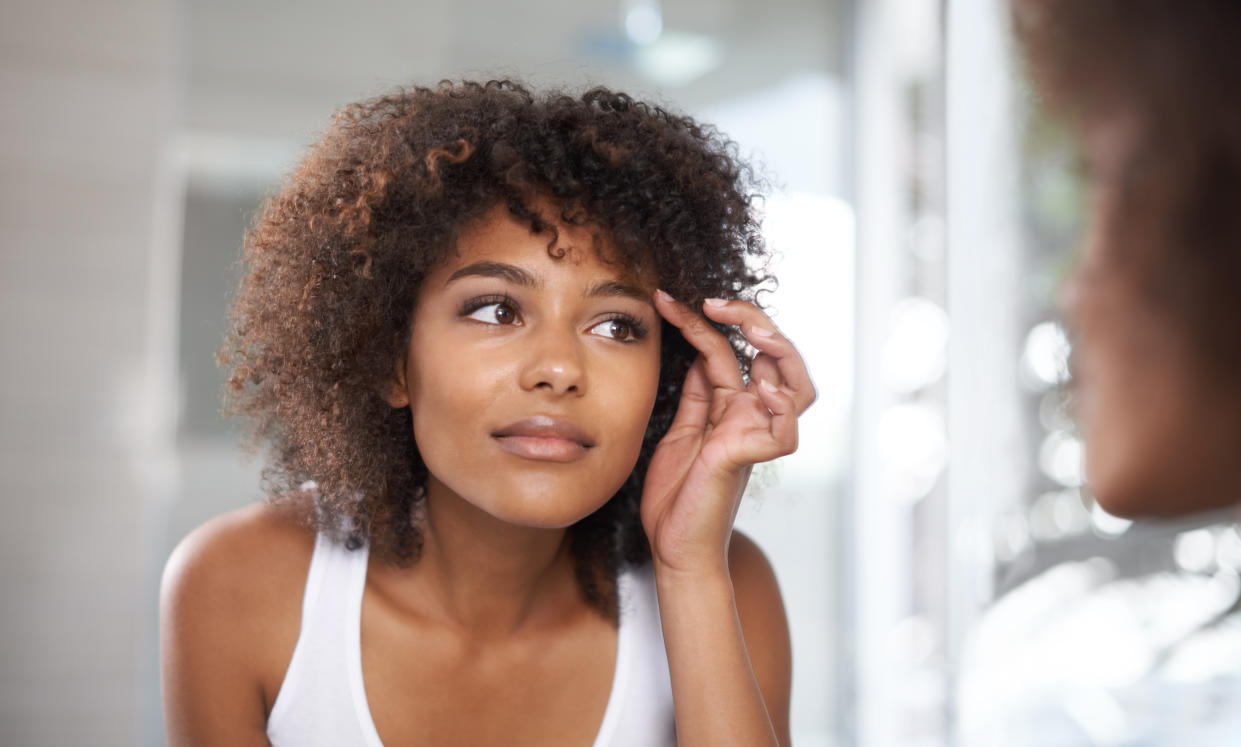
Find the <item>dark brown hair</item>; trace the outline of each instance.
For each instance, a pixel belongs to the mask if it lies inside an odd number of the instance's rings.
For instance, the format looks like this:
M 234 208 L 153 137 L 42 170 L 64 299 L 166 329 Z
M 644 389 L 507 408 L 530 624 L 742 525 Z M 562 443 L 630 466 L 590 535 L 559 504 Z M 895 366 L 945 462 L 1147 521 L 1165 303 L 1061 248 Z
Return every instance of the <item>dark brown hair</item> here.
M 1014 20 L 1029 57 L 1034 80 L 1051 105 L 1086 133 L 1098 125 L 1123 123 L 1135 138 L 1112 182 L 1118 202 L 1114 220 L 1101 227 L 1112 270 L 1138 290 L 1160 312 L 1186 333 L 1203 373 L 1232 382 L 1241 359 L 1241 133 L 1241 4 L 1234 0 L 1014 0 Z
M 315 527 L 357 546 L 368 540 L 378 557 L 393 563 L 413 562 L 421 549 L 420 509 L 426 470 L 414 442 L 409 409 L 392 409 L 382 396 L 409 341 L 411 314 L 422 279 L 451 252 L 461 228 L 500 203 L 555 245 L 556 221 L 602 230 L 620 263 L 654 265 L 661 287 L 692 306 L 711 296 L 752 299 L 764 280 L 765 249 L 752 208 L 757 183 L 732 144 L 711 127 L 600 87 L 576 96 L 556 91 L 538 96 L 514 81 L 444 83 L 434 88 L 418 87 L 347 106 L 265 207 L 245 239 L 245 273 L 221 359 L 231 367 L 230 410 L 248 416 L 254 441 L 270 448 L 266 478 L 269 495 L 300 502 Z M 658 396 L 636 466 L 626 483 L 605 506 L 569 529 L 582 590 L 595 605 L 608 606 L 607 584 L 619 567 L 650 558 L 637 510 L 646 467 L 678 404 L 681 382 L 696 352 L 665 322 Z M 547 202 L 560 209 L 555 221 L 539 214 L 535 206 Z M 745 369 L 740 337 L 729 333 Z

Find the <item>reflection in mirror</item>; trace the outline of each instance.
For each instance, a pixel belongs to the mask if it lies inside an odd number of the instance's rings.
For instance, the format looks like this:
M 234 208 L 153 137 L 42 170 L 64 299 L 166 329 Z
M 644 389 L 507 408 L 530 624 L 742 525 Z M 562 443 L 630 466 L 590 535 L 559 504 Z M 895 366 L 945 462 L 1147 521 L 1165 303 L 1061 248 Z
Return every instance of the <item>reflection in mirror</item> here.
M 183 58 L 175 134 L 169 138 L 170 162 L 182 201 L 169 210 L 180 217 L 179 282 L 173 292 L 179 320 L 175 356 L 176 427 L 175 484 L 167 499 L 153 563 L 161 563 L 176 541 L 209 517 L 260 498 L 257 462 L 241 459 L 236 443 L 238 425 L 219 418 L 222 373 L 213 363 L 239 271 L 239 245 L 258 208 L 341 104 L 403 85 L 432 83 L 444 77 L 518 76 L 540 87 L 604 83 L 718 126 L 772 185 L 761 207 L 764 237 L 777 253 L 778 288 L 764 298 L 781 330 L 796 342 L 816 380 L 820 401 L 802 420 L 801 451 L 759 471 L 737 523 L 766 550 L 783 589 L 794 646 L 792 736 L 798 744 L 834 744 L 848 669 L 834 666 L 841 629 L 837 590 L 839 509 L 849 464 L 848 445 L 853 393 L 853 220 L 845 146 L 849 133 L 845 3 L 783 3 L 617 2 L 551 8 L 471 0 L 467 2 L 388 3 L 378 1 L 345 6 L 265 5 L 262 13 L 249 4 L 190 1 L 182 9 Z M 147 661 L 142 699 L 143 729 L 153 740 L 161 731 L 153 654 Z

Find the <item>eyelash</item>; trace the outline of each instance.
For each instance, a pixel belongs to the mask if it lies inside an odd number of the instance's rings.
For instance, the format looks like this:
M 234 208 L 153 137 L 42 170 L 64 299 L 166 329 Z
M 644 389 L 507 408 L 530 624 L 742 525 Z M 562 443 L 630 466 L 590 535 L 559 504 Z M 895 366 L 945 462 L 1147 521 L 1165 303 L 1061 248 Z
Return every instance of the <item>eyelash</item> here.
M 467 316 L 484 307 L 497 304 L 507 306 L 515 312 L 518 310 L 518 305 L 512 297 L 505 294 L 493 294 L 489 295 L 478 296 L 465 301 L 459 313 L 462 317 Z
M 482 308 L 492 305 L 503 305 L 512 310 L 515 314 L 519 314 L 519 306 L 515 299 L 506 294 L 490 294 L 469 299 L 463 304 L 459 313 L 460 317 L 467 317 Z M 634 316 L 623 312 L 613 312 L 592 327 L 611 322 L 621 322 L 629 326 L 631 336 L 626 339 L 610 338 L 622 343 L 632 343 L 644 339 L 648 333 L 647 327 L 641 320 Z
M 608 316 L 600 323 L 621 322 L 629 326 L 631 336 L 626 339 L 617 339 L 616 341 L 624 343 L 632 343 L 640 341 L 646 337 L 648 331 L 645 324 L 637 318 L 631 315 L 621 312 L 617 312 Z

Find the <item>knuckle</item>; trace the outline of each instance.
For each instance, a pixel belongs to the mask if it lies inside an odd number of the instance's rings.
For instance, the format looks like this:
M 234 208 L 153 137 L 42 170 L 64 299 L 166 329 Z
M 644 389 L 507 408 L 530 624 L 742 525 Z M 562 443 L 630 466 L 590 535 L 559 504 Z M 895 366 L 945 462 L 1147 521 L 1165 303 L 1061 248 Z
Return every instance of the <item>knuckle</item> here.
M 694 335 L 701 335 L 705 333 L 708 328 L 706 321 L 698 315 L 688 315 L 685 324 L 686 331 Z

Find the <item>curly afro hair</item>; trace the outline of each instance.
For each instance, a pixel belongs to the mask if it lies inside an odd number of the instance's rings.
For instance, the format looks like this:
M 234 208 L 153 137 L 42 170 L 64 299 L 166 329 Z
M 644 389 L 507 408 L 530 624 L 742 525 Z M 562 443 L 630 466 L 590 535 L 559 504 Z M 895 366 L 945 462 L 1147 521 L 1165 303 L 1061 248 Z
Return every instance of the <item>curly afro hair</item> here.
M 1233 389 L 1241 355 L 1241 198 L 1241 101 L 1236 78 L 1241 66 L 1241 4 L 1234 0 L 1199 0 L 1185 4 L 1159 0 L 1014 0 L 1014 26 L 1030 60 L 1032 76 L 1046 100 L 1084 131 L 1120 119 L 1136 129 L 1136 141 L 1117 174 L 1109 175 L 1119 196 L 1118 218 L 1102 228 L 1113 272 L 1140 291 L 1152 306 L 1185 332 L 1194 349 L 1199 370 Z
M 367 543 L 382 561 L 401 565 L 417 560 L 422 544 L 421 514 L 427 472 L 415 444 L 409 408 L 394 409 L 382 397 L 409 342 L 412 309 L 422 280 L 452 251 L 461 228 L 501 203 L 555 246 L 557 222 L 540 215 L 537 205 L 551 205 L 564 225 L 588 225 L 607 236 L 619 262 L 655 266 L 661 287 L 693 307 L 709 296 L 753 300 L 766 281 L 767 254 L 753 207 L 760 186 L 752 170 L 737 158 L 737 147 L 713 128 L 604 88 L 538 95 L 514 81 L 444 82 L 433 88 L 416 87 L 347 106 L 260 213 L 244 244 L 246 269 L 220 359 L 230 370 L 227 410 L 248 417 L 252 446 L 266 445 L 270 451 L 264 482 L 270 498 L 299 503 L 308 523 L 357 549 Z M 638 515 L 645 470 L 676 409 L 682 380 L 696 353 L 673 327 L 663 324 L 659 391 L 637 464 L 625 484 L 603 507 L 568 530 L 584 598 L 604 610 L 611 608 L 611 582 L 620 568 L 645 562 L 651 554 Z M 744 343 L 736 332 L 720 329 L 730 336 L 743 372 L 749 367 Z

